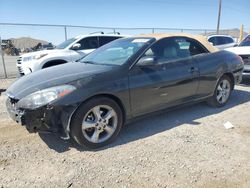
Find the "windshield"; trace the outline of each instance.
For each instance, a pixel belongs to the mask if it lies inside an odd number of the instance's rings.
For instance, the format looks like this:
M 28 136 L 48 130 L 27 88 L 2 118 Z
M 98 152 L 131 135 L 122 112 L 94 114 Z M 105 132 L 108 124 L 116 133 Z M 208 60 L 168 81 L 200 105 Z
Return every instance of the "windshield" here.
M 250 46 L 250 35 L 249 35 L 238 45 L 241 46 Z
M 120 65 L 124 64 L 127 60 L 146 44 L 149 44 L 152 38 L 125 38 L 123 39 L 119 39 L 105 45 L 96 50 L 82 59 L 81 58 L 80 62 L 96 64 L 113 65 Z
M 55 48 L 57 49 L 64 49 L 70 45 L 72 43 L 77 40 L 76 38 L 73 38 L 69 39 L 60 44 Z

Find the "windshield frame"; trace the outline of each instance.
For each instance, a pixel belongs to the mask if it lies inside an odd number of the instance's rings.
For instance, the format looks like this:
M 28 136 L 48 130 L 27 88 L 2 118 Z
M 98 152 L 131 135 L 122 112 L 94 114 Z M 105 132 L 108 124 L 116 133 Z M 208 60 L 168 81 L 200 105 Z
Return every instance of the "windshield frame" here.
M 68 48 L 70 45 L 71 47 L 73 43 L 74 44 L 77 40 L 78 42 L 78 38 L 72 38 L 68 39 L 56 46 L 54 49 L 60 49 L 60 50 Z M 60 46 L 65 46 L 63 47 L 58 47 Z
M 132 59 L 137 56 L 138 53 L 141 54 L 143 49 L 147 48 L 150 45 L 155 41 L 155 38 L 153 37 L 143 37 L 137 36 L 139 37 L 130 37 L 117 39 L 107 44 L 102 46 L 89 54 L 78 60 L 77 61 L 81 63 L 86 63 L 99 65 L 116 66 L 121 66 L 126 64 Z M 100 53 L 105 52 L 105 50 L 109 49 L 114 43 L 118 43 L 118 42 L 127 40 L 130 39 L 131 41 L 139 39 L 140 40 L 144 40 L 142 39 L 148 40 L 141 46 L 122 63 L 120 64 L 104 63 L 98 62 L 94 62 L 88 59 L 89 56 L 94 56 L 99 54 Z

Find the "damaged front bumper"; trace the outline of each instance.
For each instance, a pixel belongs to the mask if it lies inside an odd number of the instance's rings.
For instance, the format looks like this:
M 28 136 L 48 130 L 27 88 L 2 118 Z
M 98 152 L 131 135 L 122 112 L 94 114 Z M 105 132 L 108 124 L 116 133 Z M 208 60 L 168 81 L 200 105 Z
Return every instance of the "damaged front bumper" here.
M 10 98 L 8 98 L 6 102 L 7 110 L 9 114 L 10 117 L 16 122 L 26 127 L 26 128 L 30 133 L 34 133 L 38 132 L 43 133 L 59 133 L 62 138 L 69 138 L 69 129 L 70 121 L 71 117 L 77 106 L 49 106 L 47 105 L 35 110 L 21 109 L 17 109 L 16 106 L 16 101 Z

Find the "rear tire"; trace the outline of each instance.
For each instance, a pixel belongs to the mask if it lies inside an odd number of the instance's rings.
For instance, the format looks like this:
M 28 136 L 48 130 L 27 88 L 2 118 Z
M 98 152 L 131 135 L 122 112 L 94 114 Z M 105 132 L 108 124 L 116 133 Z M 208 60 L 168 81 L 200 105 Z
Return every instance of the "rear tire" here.
M 227 76 L 225 75 L 223 75 L 218 82 L 215 89 L 213 96 L 209 99 L 208 99 L 207 103 L 211 106 L 216 107 L 223 107 L 228 101 L 231 95 L 232 90 L 233 86 L 232 80 Z
M 90 100 L 82 104 L 77 110 L 74 115 L 72 119 L 70 133 L 71 137 L 80 145 L 87 148 L 91 149 L 95 149 L 106 145 L 114 140 L 118 135 L 122 127 L 123 123 L 123 115 L 121 109 L 117 103 L 111 99 L 106 97 L 99 97 Z

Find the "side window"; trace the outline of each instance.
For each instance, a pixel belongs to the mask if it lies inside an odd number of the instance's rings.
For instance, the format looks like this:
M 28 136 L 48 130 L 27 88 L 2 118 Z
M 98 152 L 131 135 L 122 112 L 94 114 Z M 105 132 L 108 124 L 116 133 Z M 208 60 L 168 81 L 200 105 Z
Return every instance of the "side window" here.
M 99 47 L 104 45 L 110 42 L 119 38 L 121 37 L 104 36 L 100 36 L 99 39 Z
M 209 52 L 199 43 L 199 42 L 193 39 L 186 38 L 180 37 L 175 37 L 171 38 L 163 39 L 156 43 L 149 49 L 145 52 L 144 56 L 154 56 L 160 64 L 178 60 L 179 59 L 187 58 L 191 56 L 194 56 L 200 54 Z
M 217 45 L 222 45 L 226 43 L 225 38 L 226 37 L 217 37 Z
M 178 53 L 178 52 L 180 48 L 177 42 L 173 39 L 162 39 L 152 45 L 152 47 L 145 52 L 144 56 L 152 56 L 156 58 L 159 64 L 160 63 L 165 63 L 169 61 L 174 60 L 179 58 Z
M 214 37 L 212 37 L 207 40 L 212 43 L 214 45 L 216 45 L 216 40 L 215 39 L 217 38 Z
M 208 50 L 203 47 L 198 41 L 191 39 L 187 39 L 188 43 L 189 41 L 189 46 L 188 50 L 190 55 L 192 56 L 201 54 L 206 53 L 208 53 Z
M 89 37 L 85 38 L 79 41 L 78 43 L 82 44 L 81 45 L 80 49 L 79 50 L 95 49 L 98 48 L 98 38 L 96 37 Z
M 234 43 L 234 40 L 233 39 L 229 37 L 225 37 L 225 41 L 227 44 L 230 43 Z

